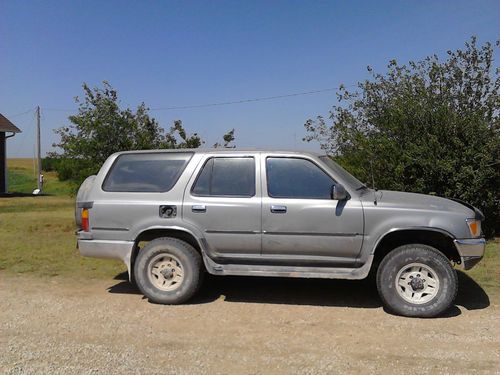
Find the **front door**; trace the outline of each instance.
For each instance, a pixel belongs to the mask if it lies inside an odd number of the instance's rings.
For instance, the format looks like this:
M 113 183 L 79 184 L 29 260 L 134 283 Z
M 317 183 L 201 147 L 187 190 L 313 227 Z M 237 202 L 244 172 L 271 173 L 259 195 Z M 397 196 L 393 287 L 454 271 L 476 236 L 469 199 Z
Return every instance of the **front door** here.
M 362 245 L 363 233 L 363 215 L 361 202 L 355 199 L 341 201 L 331 200 L 331 189 L 336 182 L 331 173 L 321 168 L 313 158 L 292 156 L 288 157 L 270 155 L 262 157 L 261 166 L 263 172 L 262 227 L 262 253 L 264 257 L 280 259 L 284 262 L 293 262 L 297 265 L 353 266 Z
M 261 254 L 261 197 L 259 179 L 261 166 L 257 163 L 258 155 L 215 156 L 208 156 L 203 162 L 186 189 L 183 205 L 183 218 L 202 230 L 207 243 L 210 257 L 219 262 L 243 260 L 248 257 L 257 256 Z

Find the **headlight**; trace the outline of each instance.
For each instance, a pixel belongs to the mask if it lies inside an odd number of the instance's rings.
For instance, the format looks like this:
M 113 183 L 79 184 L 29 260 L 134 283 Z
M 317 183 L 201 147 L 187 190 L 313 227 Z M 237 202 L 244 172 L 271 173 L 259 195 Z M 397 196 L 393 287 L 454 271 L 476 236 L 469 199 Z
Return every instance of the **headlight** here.
M 481 221 L 476 219 L 466 219 L 467 224 L 471 233 L 472 237 L 480 237 L 481 235 Z

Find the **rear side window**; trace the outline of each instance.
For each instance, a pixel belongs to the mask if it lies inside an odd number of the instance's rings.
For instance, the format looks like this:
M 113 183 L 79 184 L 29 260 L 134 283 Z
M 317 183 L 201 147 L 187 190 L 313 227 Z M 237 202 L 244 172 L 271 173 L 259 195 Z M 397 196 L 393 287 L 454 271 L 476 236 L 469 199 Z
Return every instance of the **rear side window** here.
M 203 167 L 192 189 L 193 195 L 204 196 L 226 196 L 251 197 L 255 195 L 255 163 L 254 158 L 248 157 L 237 158 L 221 157 L 209 159 Z
M 115 192 L 165 192 L 171 189 L 175 184 L 185 168 L 192 155 L 191 153 L 139 153 L 135 154 L 124 154 L 119 156 L 115 161 L 104 182 L 102 187 L 104 191 Z
M 334 180 L 315 164 L 309 160 L 297 158 L 267 158 L 266 163 L 268 196 L 276 198 L 321 199 L 331 199 L 331 187 L 335 184 Z

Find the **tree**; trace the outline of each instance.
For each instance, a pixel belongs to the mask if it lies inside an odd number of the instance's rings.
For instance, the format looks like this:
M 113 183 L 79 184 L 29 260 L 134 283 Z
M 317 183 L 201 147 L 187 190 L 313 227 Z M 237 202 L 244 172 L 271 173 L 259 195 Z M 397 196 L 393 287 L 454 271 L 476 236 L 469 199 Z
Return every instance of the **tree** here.
M 223 144 L 222 144 L 218 142 L 213 145 L 213 148 L 235 148 L 235 146 L 230 144 L 235 140 L 234 131 L 235 133 L 234 127 L 233 129 L 227 132 L 223 137 Z
M 178 148 L 199 148 L 205 142 L 198 136 L 197 132 L 192 135 L 188 135 L 182 125 L 182 120 L 175 120 L 174 125 L 170 128 L 170 132 L 166 135 L 165 140 L 162 147 L 158 147 L 161 148 L 175 149 Z
M 371 78 L 357 84 L 357 90 L 351 91 L 342 86 L 337 94 L 339 104 L 333 106 L 328 120 L 320 116 L 306 121 L 307 141 L 316 141 L 342 165 L 361 179 L 371 181 L 372 167 L 377 188 L 430 193 L 447 197 L 455 197 L 467 201 L 483 210 L 486 216 L 485 231 L 488 235 L 499 232 L 499 204 L 498 185 L 500 173 L 499 157 L 500 143 L 499 131 L 500 119 L 500 69 L 493 67 L 493 47 L 490 42 L 478 47 L 476 38 L 472 37 L 463 50 L 448 51 L 446 61 L 441 61 L 435 54 L 421 61 L 400 65 L 394 60 L 390 61 L 386 74 L 374 73 L 372 68 L 368 67 Z
M 52 145 L 60 149 L 61 153 L 54 152 L 49 155 L 60 179 L 72 181 L 77 187 L 89 175 L 96 174 L 105 160 L 113 153 L 128 150 L 160 149 L 199 148 L 204 142 L 196 133 L 188 135 L 180 120 L 175 121 L 167 134 L 154 118 L 150 117 L 147 106 L 143 103 L 138 106 L 135 112 L 128 108 L 120 109 L 117 91 L 113 89 L 109 83 L 104 80 L 102 88 L 96 87 L 91 89 L 87 84 L 83 83 L 84 99 L 78 98 L 74 99 L 79 106 L 77 115 L 68 116 L 72 125 L 62 127 L 54 131 L 60 136 L 60 141 Z M 224 136 L 225 140 L 228 134 L 234 135 L 234 129 Z

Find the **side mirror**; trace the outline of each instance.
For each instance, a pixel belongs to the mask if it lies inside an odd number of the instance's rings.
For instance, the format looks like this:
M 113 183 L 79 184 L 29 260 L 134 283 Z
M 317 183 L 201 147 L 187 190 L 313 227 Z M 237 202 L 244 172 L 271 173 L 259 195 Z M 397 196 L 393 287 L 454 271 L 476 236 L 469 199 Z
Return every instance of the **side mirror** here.
M 338 200 L 340 201 L 349 199 L 349 195 L 344 186 L 338 183 L 338 184 L 332 186 L 331 191 L 331 198 L 334 200 Z

